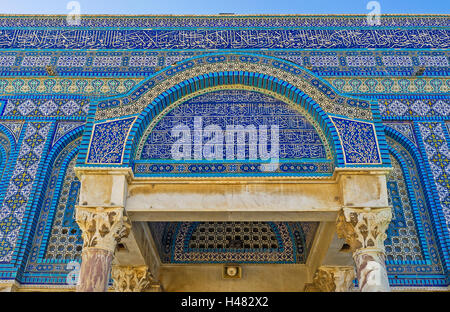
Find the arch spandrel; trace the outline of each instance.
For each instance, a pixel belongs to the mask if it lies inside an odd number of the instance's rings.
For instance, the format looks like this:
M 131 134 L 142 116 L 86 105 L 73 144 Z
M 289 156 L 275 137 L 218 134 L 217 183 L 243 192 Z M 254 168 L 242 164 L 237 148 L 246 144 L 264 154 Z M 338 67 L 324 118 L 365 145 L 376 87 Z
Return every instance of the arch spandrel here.
M 358 99 L 339 94 L 332 86 L 307 71 L 292 63 L 273 58 L 250 55 L 225 54 L 196 57 L 160 72 L 147 80 L 126 96 L 98 101 L 96 114 L 91 117 L 91 127 L 85 134 L 84 145 L 89 147 L 82 152 L 77 166 L 88 166 L 111 165 L 125 167 L 132 167 L 136 158 L 135 154 L 142 137 L 149 124 L 156 118 L 160 118 L 165 109 L 174 103 L 197 92 L 204 91 L 211 88 L 241 86 L 256 89 L 264 93 L 274 94 L 301 107 L 317 124 L 326 137 L 334 156 L 335 167 L 385 167 L 390 165 L 385 146 L 378 142 L 385 142 L 384 135 L 374 124 L 377 114 L 372 111 L 373 104 L 366 100 Z

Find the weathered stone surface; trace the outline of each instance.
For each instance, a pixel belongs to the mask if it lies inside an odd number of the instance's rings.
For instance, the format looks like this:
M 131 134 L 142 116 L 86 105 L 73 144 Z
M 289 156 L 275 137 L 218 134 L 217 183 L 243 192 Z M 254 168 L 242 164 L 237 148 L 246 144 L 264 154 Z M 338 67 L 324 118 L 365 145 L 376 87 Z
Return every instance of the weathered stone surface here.
M 386 292 L 390 291 L 387 273 L 385 265 L 385 253 L 377 249 L 372 250 L 368 249 L 364 249 L 355 253 L 354 256 L 355 261 L 357 270 L 357 275 L 359 283 L 359 288 L 361 292 Z
M 121 171 L 117 169 L 105 170 L 99 170 L 75 168 L 81 183 L 79 202 L 81 205 L 106 207 L 109 206 L 119 206 L 124 207 L 125 203 L 128 183 L 127 180 L 129 174 L 128 170 L 123 170 Z
M 128 236 L 131 227 L 131 223 L 126 216 L 124 216 L 124 208 L 108 208 L 98 207 L 95 209 L 82 207 L 78 206 L 76 209 L 76 214 L 75 218 L 77 223 L 82 231 L 82 235 L 84 244 L 84 248 L 96 247 L 96 248 L 108 250 L 114 253 L 116 244 L 122 237 Z
M 141 292 L 145 289 L 150 287 L 152 283 L 155 282 L 154 278 L 150 273 L 147 266 L 112 266 L 112 276 L 114 283 L 114 288 L 116 292 Z
M 94 248 L 85 248 L 82 253 L 82 262 L 79 279 L 77 287 L 77 292 L 103 292 L 107 291 L 109 278 L 111 269 L 111 265 L 113 257 L 113 253 L 109 250 Z
M 386 176 L 383 174 L 342 174 L 339 181 L 342 194 L 342 205 L 346 207 L 364 208 L 362 207 L 382 208 L 388 206 L 388 196 L 386 184 Z
M 18 290 L 19 286 L 15 281 L 11 281 L 13 282 L 0 283 L 0 292 L 14 292 Z
M 316 272 L 312 284 L 307 284 L 304 291 L 311 292 L 348 292 L 352 284 L 352 282 L 355 277 L 355 272 L 353 267 L 329 266 L 321 266 Z
M 81 230 L 84 243 L 82 255 L 82 262 L 79 280 L 77 287 L 77 291 L 84 292 L 102 292 L 107 290 L 113 256 L 117 245 L 121 238 L 125 237 L 130 233 L 131 223 L 124 214 L 124 209 L 120 207 L 114 208 L 109 208 L 97 207 L 96 209 L 77 206 L 75 218 Z

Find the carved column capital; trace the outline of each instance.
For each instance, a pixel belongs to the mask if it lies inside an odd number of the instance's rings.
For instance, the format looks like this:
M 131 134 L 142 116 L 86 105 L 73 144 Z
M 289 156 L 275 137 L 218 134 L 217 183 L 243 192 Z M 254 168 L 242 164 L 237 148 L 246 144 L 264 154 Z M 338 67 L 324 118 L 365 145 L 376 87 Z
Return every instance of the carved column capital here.
M 334 279 L 336 287 L 335 291 L 338 292 L 349 292 L 353 284 L 353 281 L 356 277 L 356 273 L 354 267 L 334 267 L 333 276 L 334 274 Z
M 344 238 L 346 242 L 351 248 L 353 252 L 358 250 L 367 248 L 374 249 L 384 252 L 384 241 L 387 237 L 386 232 L 392 217 L 391 208 L 379 208 L 375 209 L 367 208 L 362 209 L 358 208 L 343 208 L 339 213 L 336 225 L 337 227 L 337 233 L 340 238 Z
M 385 256 L 384 241 L 387 237 L 386 232 L 392 217 L 391 208 L 381 208 L 373 209 L 367 208 L 363 209 L 349 208 L 345 208 L 338 214 L 337 225 L 337 233 L 340 238 L 344 238 L 349 245 L 353 253 L 353 257 L 355 261 L 360 291 L 390 291 L 387 273 L 385 265 Z
M 14 292 L 18 291 L 19 287 L 19 285 L 16 281 L 8 282 L 10 281 L 4 283 L 0 283 L 0 292 Z
M 145 289 L 151 286 L 151 284 L 155 281 L 149 270 L 147 266 L 116 266 L 118 265 L 112 267 L 111 275 L 114 282 L 114 287 L 116 292 L 140 292 Z
M 339 266 L 323 266 L 318 268 L 314 276 L 312 284 L 307 286 L 306 291 L 333 292 L 346 292 L 350 289 L 352 282 L 356 275 L 353 267 Z
M 82 231 L 82 236 L 84 243 L 83 248 L 95 248 L 107 250 L 114 253 L 117 242 L 119 242 L 121 238 L 128 236 L 131 228 L 131 223 L 127 216 L 126 216 L 122 207 L 106 208 L 105 207 L 89 208 L 77 205 L 75 217 L 77 223 Z

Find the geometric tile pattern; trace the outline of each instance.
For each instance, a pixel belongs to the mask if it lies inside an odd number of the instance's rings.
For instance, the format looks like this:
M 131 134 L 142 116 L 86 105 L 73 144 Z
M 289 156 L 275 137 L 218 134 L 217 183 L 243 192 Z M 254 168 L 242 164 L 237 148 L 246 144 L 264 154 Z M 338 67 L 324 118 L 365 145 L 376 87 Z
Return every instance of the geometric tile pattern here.
M 158 64 L 158 57 L 156 56 L 132 56 L 129 61 L 129 66 L 132 67 L 137 67 L 144 66 L 142 67 L 157 66 Z M 182 59 L 177 59 L 177 61 L 181 60 Z M 172 64 L 167 64 L 170 65 Z
M 29 198 L 31 194 L 33 183 L 38 172 L 39 163 L 44 150 L 44 146 L 51 126 L 50 123 L 40 122 L 32 122 L 27 125 L 25 136 L 22 142 L 15 167 L 2 204 L 0 214 L 0 262 L 7 262 L 11 259 L 12 253 L 26 207 Z
M 448 76 L 440 77 L 415 77 L 416 67 L 412 67 L 407 71 L 409 72 L 408 76 L 395 78 L 385 77 L 345 77 L 341 78 L 329 77 L 324 77 L 324 79 L 334 86 L 340 93 L 355 94 L 419 94 L 447 94 L 450 90 L 450 80 Z M 385 100 L 396 101 L 397 99 L 387 99 Z M 385 71 L 389 72 L 387 67 Z M 443 70 L 443 74 L 447 72 Z M 410 102 L 414 100 L 406 100 Z
M 392 286 L 412 286 L 416 285 L 431 286 L 443 286 L 448 284 L 442 274 L 446 273 L 444 256 L 438 252 L 445 240 L 433 230 L 435 226 L 433 220 L 435 212 L 426 196 L 436 196 L 432 193 L 428 193 L 429 189 L 421 174 L 424 169 L 418 154 L 411 154 L 407 146 L 408 142 L 402 140 L 398 141 L 389 135 L 387 141 L 389 147 L 393 170 L 387 177 L 388 196 L 392 209 L 393 217 L 387 231 L 387 238 L 384 243 L 387 254 L 387 269 L 390 282 Z
M 367 26 L 366 16 L 277 16 L 143 17 L 91 17 L 81 19 L 82 29 L 67 25 L 66 16 L 0 17 L 0 52 L 0 94 L 9 96 L 0 98 L 2 125 L 11 131 L 0 134 L 1 156 L 0 172 L 3 176 L 0 200 L 0 280 L 16 278 L 22 284 L 66 284 L 66 262 L 79 258 L 80 236 L 73 219 L 74 204 L 77 200 L 79 184 L 72 170 L 82 140 L 69 137 L 79 135 L 76 129 L 88 118 L 97 118 L 97 132 L 111 132 L 112 136 L 99 135 L 100 142 L 88 156 L 95 160 L 105 157 L 114 165 L 120 162 L 128 125 L 124 125 L 131 114 L 138 113 L 153 101 L 144 101 L 133 113 L 125 106 L 115 107 L 103 115 L 115 120 L 102 124 L 103 108 L 98 108 L 99 115 L 87 117 L 89 102 L 104 101 L 131 100 L 146 82 L 154 83 L 156 87 L 149 91 L 158 93 L 200 74 L 249 71 L 282 79 L 304 91 L 328 113 L 335 115 L 339 135 L 349 136 L 354 144 L 341 147 L 345 158 L 371 158 L 370 163 L 381 162 L 380 152 L 366 147 L 375 139 L 373 125 L 355 120 L 371 120 L 377 128 L 381 127 L 377 111 L 372 111 L 368 99 L 377 100 L 382 119 L 398 142 L 388 138 L 393 170 L 388 177 L 388 196 L 394 210 L 386 242 L 388 279 L 394 286 L 448 286 L 450 263 L 447 236 L 441 237 L 447 228 L 440 226 L 442 214 L 449 225 L 449 136 L 444 124 L 450 116 L 449 39 L 450 18 L 443 16 L 384 16 L 381 28 Z M 318 223 L 272 222 L 227 222 L 222 224 L 207 222 L 149 222 L 163 263 L 221 263 L 234 262 L 305 263 Z M 212 49 L 227 49 L 226 62 L 208 62 Z M 335 90 L 348 94 L 366 94 L 368 98 L 352 103 Z M 279 169 L 284 172 L 295 170 L 311 171 L 311 167 L 290 164 Z M 194 170 L 222 170 L 225 166 L 220 162 L 210 167 L 192 166 Z M 185 174 L 191 169 L 174 165 L 172 170 Z M 198 67 L 183 71 L 191 58 Z M 338 115 L 353 118 L 352 122 L 340 122 Z M 52 66 L 58 75 L 49 76 L 46 68 Z M 161 169 L 154 165 L 143 168 L 149 172 Z M 324 77 L 335 89 L 329 87 L 319 77 Z M 221 228 L 232 237 L 220 236 Z M 74 140 L 62 148 L 64 139 Z M 226 164 L 228 171 L 236 164 Z M 420 66 L 424 72 L 416 74 Z M 305 68 L 294 67 L 293 62 Z M 12 249 L 21 251 L 12 255 Z M 239 59 L 247 51 L 244 60 Z
M 60 56 L 55 64 L 59 67 L 77 67 L 79 68 L 85 65 L 87 61 L 87 57 L 85 56 L 70 55 L 66 56 Z
M 314 66 L 337 67 L 339 65 L 339 61 L 337 57 L 335 56 L 312 56 L 310 59 L 311 65 Z
M 0 50 L 0 66 L 6 75 L 20 76 L 25 74 L 38 75 L 45 73 L 44 65 L 24 66 L 24 62 L 19 60 L 33 58 L 38 59 L 51 58 L 51 62 L 58 73 L 70 74 L 76 76 L 100 72 L 112 78 L 119 73 L 139 73 L 143 75 L 155 73 L 162 67 L 171 66 L 188 59 L 206 53 L 201 51 L 167 51 L 149 52 L 123 51 L 61 51 L 29 52 L 21 50 L 14 50 L 3 56 Z M 324 76 L 336 76 L 337 72 L 345 76 L 357 73 L 368 73 L 376 71 L 380 76 L 390 76 L 407 71 L 413 73 L 418 66 L 425 66 L 425 72 L 434 71 L 440 71 L 444 74 L 449 69 L 448 51 L 400 51 L 396 52 L 378 51 L 352 51 L 348 50 L 323 52 L 306 50 L 294 51 L 269 51 L 262 53 L 292 62 L 302 66 L 306 66 L 317 75 Z M 399 57 L 406 60 L 403 66 L 390 66 L 393 64 L 382 60 L 389 59 Z M 262 54 L 261 50 L 255 49 L 251 53 Z M 371 87 L 372 80 L 366 87 Z M 421 86 L 421 79 L 416 83 Z M 62 86 L 67 85 L 67 79 Z
M 107 66 L 114 67 L 118 67 L 120 66 L 122 62 L 122 58 L 119 56 L 104 56 L 102 57 L 97 57 L 93 59 L 92 64 L 93 67 L 102 67 Z
M 67 262 L 79 259 L 81 243 L 81 235 L 73 217 L 74 207 L 78 198 L 79 182 L 74 173 L 74 167 L 81 138 L 79 135 L 64 145 L 60 145 L 59 141 L 50 149 L 53 155 L 47 182 L 42 188 L 42 199 L 36 202 L 39 208 L 36 223 L 36 231 L 31 245 L 29 249 L 29 254 L 26 265 L 26 271 L 28 275 L 23 278 L 24 283 L 32 283 L 39 275 L 41 283 L 66 283 L 66 276 L 72 270 L 65 266 Z
M 276 233 L 272 229 L 268 223 L 262 222 L 235 222 L 200 222 L 194 230 L 188 242 L 188 248 L 192 250 L 211 249 L 277 249 L 279 246 Z
M 202 122 L 199 129 L 203 130 L 210 125 L 218 125 L 224 132 L 229 126 L 241 126 L 245 127 L 252 126 L 261 134 L 261 126 L 266 126 L 268 133 L 268 141 L 270 145 L 270 126 L 279 126 L 279 158 L 284 159 L 306 158 L 311 159 L 327 157 L 326 150 L 322 141 L 313 124 L 294 107 L 263 93 L 244 90 L 222 90 L 204 94 L 189 100 L 172 109 L 155 124 L 150 125 L 143 145 L 138 150 L 139 159 L 172 159 L 171 148 L 178 138 L 172 136 L 171 132 L 173 128 L 180 124 L 185 125 L 191 130 L 193 135 L 196 130 L 193 118 L 201 116 Z M 249 160 L 249 138 L 245 135 L 245 142 L 238 143 L 236 138 L 233 142 L 245 147 L 245 158 Z M 225 146 L 223 152 L 223 159 L 227 159 Z M 194 155 L 194 146 L 189 154 Z M 245 130 L 235 130 L 240 133 Z M 203 144 L 207 141 L 205 137 Z
M 154 28 L 158 27 L 209 28 L 260 27 L 302 27 L 306 26 L 311 27 L 317 26 L 324 27 L 349 27 L 370 28 L 365 15 L 349 15 L 345 16 L 323 15 L 299 15 L 265 16 L 262 18 L 258 16 L 201 16 L 201 18 L 192 18 L 192 16 L 130 16 L 126 18 L 114 16 L 100 16 L 94 15 L 80 21 L 80 26 L 85 27 L 107 28 L 114 27 L 137 27 Z M 446 27 L 450 26 L 450 23 L 447 16 L 443 15 L 422 15 L 418 16 L 412 15 L 407 16 L 387 15 L 380 19 L 380 26 L 389 27 L 402 27 L 406 26 L 411 27 L 419 26 L 438 27 L 436 26 Z M 32 18 L 21 16 L 5 16 L 0 18 L 0 27 L 49 27 L 70 28 L 74 26 L 68 24 L 64 16 L 49 15 L 43 16 Z
M 3 116 L 26 117 L 82 117 L 86 116 L 89 108 L 89 99 L 38 99 L 40 100 L 32 99 L 9 99 L 2 114 Z
M 11 55 L 9 56 L 0 56 L 0 67 L 9 67 L 14 65 L 16 58 L 16 56 Z
M 449 231 L 450 229 L 450 156 L 449 143 L 446 139 L 443 130 L 443 125 L 439 122 L 424 122 L 419 124 L 419 128 L 425 148 L 425 150 L 437 190 L 439 199 Z
M 422 100 L 394 99 L 387 99 L 385 100 L 379 100 L 379 104 L 380 112 L 383 117 L 446 117 L 450 116 L 450 100 L 446 99 L 432 100 L 434 99 Z
M 396 158 L 391 155 L 391 161 L 393 169 L 389 174 L 387 178 L 387 184 L 389 199 L 389 204 L 393 206 L 392 211 L 393 218 L 387 231 L 388 237 L 385 242 L 385 246 L 388 260 L 423 260 L 423 257 L 417 233 L 409 196 L 402 169 Z
M 4 126 L 10 130 L 14 137 L 16 143 L 18 142 L 20 134 L 22 130 L 23 124 L 24 124 L 23 121 L 19 121 L 18 120 L 14 121 L 0 121 L 0 124 Z
M 307 26 L 311 27 L 315 26 L 326 27 L 349 27 L 370 28 L 365 15 L 349 15 L 345 16 L 323 15 L 300 15 L 266 16 L 262 18 L 258 16 L 201 16 L 201 18 L 193 18 L 189 16 L 130 16 L 126 18 L 114 16 L 101 16 L 93 15 L 88 18 L 80 20 L 80 26 L 85 27 L 110 28 L 111 27 L 142 27 L 153 28 L 157 27 L 212 28 L 220 27 L 224 28 L 245 27 L 294 27 Z M 402 27 L 406 26 L 411 27 L 417 26 L 424 27 L 434 27 L 439 26 L 446 27 L 450 26 L 450 23 L 447 16 L 443 15 L 423 15 L 419 16 L 411 15 L 407 16 L 385 15 L 380 21 L 380 26 L 389 27 Z M 50 16 L 38 16 L 32 18 L 21 16 L 5 16 L 0 19 L 0 27 L 52 27 L 69 28 L 74 27 L 68 24 L 64 16 L 48 15 Z
M 21 65 L 25 67 L 27 66 L 34 67 L 43 67 L 49 65 L 50 65 L 51 59 L 51 57 L 49 56 L 27 56 L 23 58 Z
M 102 96 L 102 97 L 121 94 L 129 91 L 144 78 L 138 77 L 114 78 L 104 79 L 101 77 L 96 78 L 88 77 L 69 77 L 62 79 L 58 77 L 49 77 L 46 71 L 39 73 L 45 77 L 31 77 L 27 76 L 21 77 L 0 77 L 0 94 L 6 94 L 11 96 L 24 95 L 40 95 L 47 96 L 48 94 L 55 95 L 65 95 Z M 47 99 L 35 99 L 41 102 L 49 100 Z M 31 110 L 31 113 L 42 114 Z M 10 108 L 14 110 L 15 106 Z M 60 116 L 64 116 L 60 112 Z M 80 101 L 78 99 L 74 101 Z M 20 105 L 20 103 L 15 104 Z
M 382 59 L 383 63 L 388 66 L 401 66 L 399 67 L 408 66 L 412 66 L 412 59 L 408 56 L 383 56 Z
M 56 142 L 66 134 L 74 129 L 75 129 L 85 124 L 83 123 L 85 122 L 73 122 L 61 121 L 57 123 L 57 127 L 56 128 L 55 133 L 52 144 L 54 145 Z
M 305 263 L 316 231 L 318 226 L 318 222 L 185 222 L 149 222 L 148 224 L 157 244 L 162 263 L 295 263 Z
M 347 64 L 351 67 L 355 67 L 364 66 L 364 67 L 368 66 L 373 67 L 371 66 L 376 66 L 376 58 L 373 56 L 362 56 L 356 55 L 358 56 L 347 56 L 346 59 Z
M 265 56 L 246 56 L 228 53 L 217 56 L 202 56 L 167 68 L 150 77 L 132 92 L 124 96 L 99 100 L 95 120 L 109 119 L 141 113 L 151 102 L 164 102 L 161 109 L 185 95 L 198 91 L 205 92 L 205 87 L 218 88 L 223 85 L 241 84 L 244 88 L 268 90 L 278 96 L 289 98 L 295 102 L 304 100 L 302 106 L 309 106 L 313 103 L 305 99 L 309 97 L 320 105 L 325 112 L 368 120 L 372 120 L 371 102 L 366 100 L 351 98 L 347 96 L 337 94 L 328 84 L 314 76 L 309 75 L 307 71 L 284 61 L 271 59 Z M 267 73 L 283 79 L 276 79 L 272 82 L 265 82 L 265 80 L 272 79 Z M 165 93 L 161 94 L 162 90 L 171 90 Z M 205 79 L 208 83 L 201 83 Z M 289 91 L 283 90 L 289 87 Z M 168 102 L 166 96 L 170 97 Z M 281 87 L 276 87 L 279 83 Z
M 52 226 L 51 234 L 46 251 L 45 259 L 65 259 L 69 260 L 76 259 L 80 259 L 81 255 L 82 243 L 81 232 L 74 218 L 74 214 L 75 206 L 78 202 L 80 183 L 74 172 L 74 166 L 76 162 L 76 158 L 74 157 L 67 167 L 63 185 L 60 193 Z
M 417 146 L 416 137 L 415 139 L 413 127 L 410 123 L 405 123 L 407 122 L 402 123 L 398 122 L 399 123 L 388 122 L 384 122 L 383 124 L 397 131 L 403 135 L 407 138 L 416 146 Z
M 442 55 L 438 56 L 434 56 L 422 55 L 424 56 L 419 56 L 419 61 L 420 65 L 426 66 L 441 67 L 447 67 L 449 66 L 449 62 L 448 58 Z

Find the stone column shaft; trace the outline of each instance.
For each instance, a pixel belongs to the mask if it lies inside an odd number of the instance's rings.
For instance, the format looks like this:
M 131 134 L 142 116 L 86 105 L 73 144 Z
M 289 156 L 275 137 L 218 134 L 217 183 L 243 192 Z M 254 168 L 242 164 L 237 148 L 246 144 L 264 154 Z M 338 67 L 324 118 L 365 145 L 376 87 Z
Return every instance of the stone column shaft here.
M 128 235 L 131 227 L 122 207 L 106 207 L 89 208 L 81 206 L 76 206 L 76 220 L 82 232 L 83 242 L 82 261 L 79 279 L 77 286 L 77 291 L 82 292 L 102 292 L 107 291 L 112 262 L 117 243 L 122 238 Z
M 77 291 L 84 292 L 106 292 L 108 289 L 108 285 L 111 268 L 111 265 L 113 257 L 113 253 L 108 250 L 93 248 L 85 248 L 82 253 L 82 261 Z

